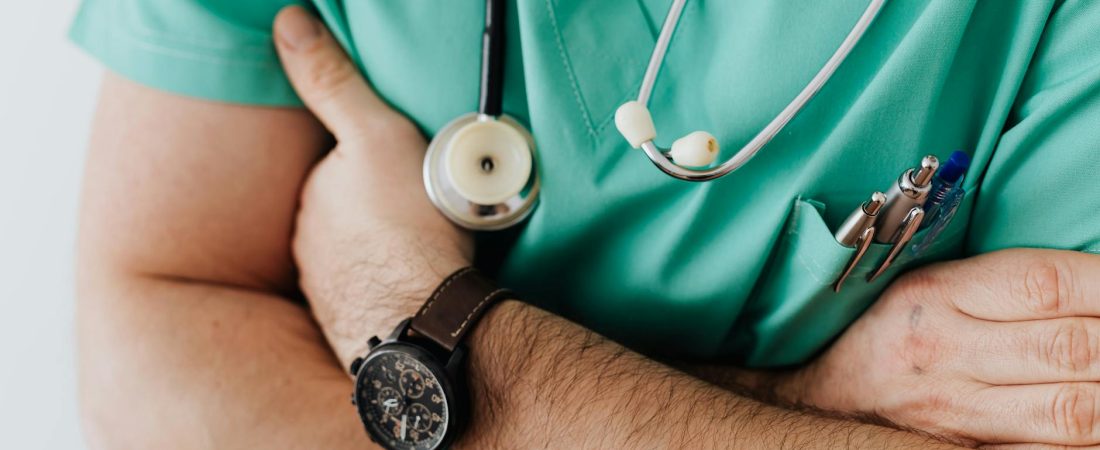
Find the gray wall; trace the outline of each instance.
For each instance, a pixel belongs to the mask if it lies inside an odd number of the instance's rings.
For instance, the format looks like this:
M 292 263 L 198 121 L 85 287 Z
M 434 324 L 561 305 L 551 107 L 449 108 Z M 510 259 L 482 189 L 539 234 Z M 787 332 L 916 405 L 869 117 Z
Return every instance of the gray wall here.
M 27 0 L 5 3 L 0 19 L 0 300 L 3 306 L 0 315 L 0 449 L 82 449 L 75 399 L 73 311 L 73 256 L 78 193 L 85 143 L 101 68 L 67 41 L 64 34 L 79 2 L 72 0 Z

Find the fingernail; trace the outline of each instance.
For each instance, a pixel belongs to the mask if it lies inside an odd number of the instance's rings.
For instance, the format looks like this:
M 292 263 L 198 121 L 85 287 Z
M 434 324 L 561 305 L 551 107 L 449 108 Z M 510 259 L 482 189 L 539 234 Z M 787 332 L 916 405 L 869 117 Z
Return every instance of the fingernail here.
M 313 42 L 316 38 L 320 36 L 320 24 L 304 8 L 293 6 L 284 11 L 283 16 L 280 21 L 277 32 L 281 39 L 289 46 L 293 49 L 299 49 L 304 48 Z

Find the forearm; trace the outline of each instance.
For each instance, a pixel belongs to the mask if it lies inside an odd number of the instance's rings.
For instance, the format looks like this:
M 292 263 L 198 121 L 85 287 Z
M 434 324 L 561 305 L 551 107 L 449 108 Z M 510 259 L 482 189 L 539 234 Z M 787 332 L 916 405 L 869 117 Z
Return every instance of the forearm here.
M 472 338 L 470 368 L 475 409 L 474 425 L 466 441 L 471 448 L 499 447 L 508 448 L 554 447 L 567 448 L 722 448 L 784 448 L 810 445 L 834 448 L 929 448 L 946 445 L 928 438 L 888 428 L 806 414 L 770 406 L 726 391 L 633 352 L 565 320 L 519 302 L 506 302 L 487 315 Z
M 86 161 L 78 255 L 78 310 L 79 374 L 86 435 L 96 448 L 361 448 L 368 442 L 347 402 L 352 383 L 336 362 L 307 310 L 276 294 L 292 291 L 296 277 L 289 244 L 302 180 L 326 144 L 323 131 L 308 111 L 213 103 L 166 94 L 108 75 L 104 83 Z
M 306 310 L 271 294 L 207 283 L 134 276 L 82 276 L 78 314 L 81 374 L 80 382 L 86 434 L 95 448 L 364 448 L 370 444 L 347 403 L 352 384 L 336 362 Z
M 808 445 L 838 448 L 933 448 L 946 445 L 927 437 L 884 427 L 779 408 L 742 396 L 642 356 L 562 318 L 513 300 L 494 307 L 479 324 L 467 342 L 471 349 L 468 369 L 473 402 L 471 428 L 460 443 L 465 448 L 724 448 L 783 448 Z M 412 255 L 429 255 L 435 265 L 412 263 L 356 266 L 374 271 L 330 271 L 324 287 L 314 291 L 334 296 L 314 301 L 332 310 L 318 317 L 342 360 L 361 355 L 368 336 L 390 331 L 371 328 L 364 314 L 389 317 L 390 326 L 411 315 L 444 275 L 437 274 L 440 260 L 429 252 L 408 252 Z M 409 271 L 405 266 L 423 268 Z
M 456 270 L 468 265 L 470 250 L 464 246 L 455 247 L 454 241 L 443 238 L 438 230 L 422 230 L 412 233 L 387 229 L 389 225 L 378 225 L 358 234 L 353 241 L 340 243 L 345 247 L 359 249 L 353 262 L 344 265 L 324 267 L 320 270 L 306 265 L 301 268 L 303 289 L 310 298 L 313 312 L 328 342 L 340 361 L 341 367 L 348 367 L 355 358 L 365 355 L 368 349 L 367 341 L 371 336 L 385 337 L 403 320 L 413 315 L 442 279 Z M 331 248 L 324 252 L 347 251 L 341 248 Z

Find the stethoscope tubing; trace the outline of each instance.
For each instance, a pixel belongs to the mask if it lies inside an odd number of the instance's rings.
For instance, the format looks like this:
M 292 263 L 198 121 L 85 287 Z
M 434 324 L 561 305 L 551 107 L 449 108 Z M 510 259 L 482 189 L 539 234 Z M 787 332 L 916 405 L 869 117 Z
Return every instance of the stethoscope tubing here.
M 886 0 L 870 0 L 868 6 L 855 25 L 834 53 L 805 87 L 782 111 L 735 154 L 718 166 L 708 169 L 690 169 L 675 164 L 651 141 L 642 144 L 641 148 L 650 160 L 663 172 L 677 179 L 696 182 L 713 180 L 737 170 L 750 160 L 786 126 L 824 86 L 860 40 L 883 6 Z M 647 107 L 659 72 L 663 64 L 669 45 L 687 0 L 674 0 L 656 43 L 640 88 L 637 101 Z
M 503 91 L 505 43 L 505 0 L 486 0 L 484 28 L 482 39 L 481 71 L 478 113 L 483 116 L 499 117 L 503 112 Z

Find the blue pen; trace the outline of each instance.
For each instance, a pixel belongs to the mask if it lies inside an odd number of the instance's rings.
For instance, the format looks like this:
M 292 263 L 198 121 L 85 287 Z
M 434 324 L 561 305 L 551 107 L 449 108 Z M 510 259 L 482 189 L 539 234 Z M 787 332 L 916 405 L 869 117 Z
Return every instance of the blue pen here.
M 926 215 L 922 229 L 930 227 L 936 222 L 937 217 L 945 204 L 949 200 L 949 196 L 969 168 L 971 162 L 969 156 L 961 151 L 954 151 L 933 178 L 931 189 L 924 207 Z
M 965 193 L 963 186 L 965 175 L 971 164 L 970 156 L 961 151 L 954 151 L 933 178 L 932 185 L 928 198 L 924 206 L 926 217 L 921 228 L 929 229 L 919 242 L 914 243 L 909 249 L 915 256 L 920 254 L 931 245 L 950 222 L 958 208 Z

